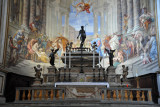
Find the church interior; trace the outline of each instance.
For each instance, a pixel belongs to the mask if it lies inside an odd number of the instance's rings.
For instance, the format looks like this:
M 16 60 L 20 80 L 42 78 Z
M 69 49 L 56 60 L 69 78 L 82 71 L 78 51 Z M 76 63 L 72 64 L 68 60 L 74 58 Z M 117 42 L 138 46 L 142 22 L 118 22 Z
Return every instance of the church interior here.
M 71 107 L 79 106 L 82 107 L 102 107 L 106 106 L 117 107 L 121 107 L 126 106 L 131 107 L 135 106 L 140 107 L 158 107 L 160 103 L 160 20 L 160 0 L 0 0 L 0 107 L 12 107 L 16 106 L 21 107 L 39 107 L 44 106 L 48 107 L 52 106 Z

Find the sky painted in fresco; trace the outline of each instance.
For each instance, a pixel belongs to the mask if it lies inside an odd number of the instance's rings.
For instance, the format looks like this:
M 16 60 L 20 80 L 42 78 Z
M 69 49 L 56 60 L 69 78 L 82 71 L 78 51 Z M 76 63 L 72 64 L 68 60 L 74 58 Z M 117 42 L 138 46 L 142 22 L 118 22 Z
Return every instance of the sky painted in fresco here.
M 87 13 L 86 11 L 79 13 L 76 17 L 76 11 L 75 9 L 71 4 L 70 8 L 69 21 L 69 25 L 70 25 L 76 29 L 76 31 L 79 31 L 81 28 L 81 26 L 85 26 L 86 34 L 89 35 L 93 35 L 94 33 L 94 19 L 92 10 L 92 6 L 90 9 L 90 12 L 92 13 Z M 65 20 L 64 22 L 65 17 L 62 17 L 62 22 L 63 26 L 64 24 Z M 98 22 L 100 22 L 100 18 L 99 16 L 98 18 Z M 100 23 L 98 24 L 98 28 L 100 28 Z M 77 4 L 73 2 L 72 4 L 75 5 L 73 4 Z

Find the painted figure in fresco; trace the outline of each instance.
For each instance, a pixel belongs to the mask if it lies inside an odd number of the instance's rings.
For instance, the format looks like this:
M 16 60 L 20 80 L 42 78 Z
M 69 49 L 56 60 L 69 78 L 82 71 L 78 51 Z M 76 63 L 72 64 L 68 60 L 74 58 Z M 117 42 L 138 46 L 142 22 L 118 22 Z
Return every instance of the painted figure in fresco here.
M 104 41 L 103 42 L 104 47 L 107 49 L 111 49 L 109 42 L 111 40 L 111 36 L 106 36 Z
M 130 17 L 126 14 L 124 14 L 124 24 L 123 28 L 125 32 L 127 32 L 128 26 L 128 20 Z
M 22 43 L 23 43 L 25 38 L 24 33 L 25 30 L 23 28 L 22 30 L 18 30 L 13 36 L 13 38 L 17 43 L 18 53 L 18 57 L 16 58 L 19 58 L 21 51 Z
M 119 41 L 119 37 L 115 34 L 113 34 L 113 36 L 109 42 L 110 46 L 112 50 L 117 50 L 119 47 L 119 43 L 120 45 Z
M 76 17 L 80 12 L 87 11 L 85 12 L 90 13 L 90 9 L 89 11 L 91 5 L 93 4 L 90 4 L 90 1 L 87 3 L 84 2 L 84 0 L 83 1 L 75 5 L 71 5 L 76 9 L 77 12 Z
M 123 51 L 118 51 L 118 53 L 117 57 L 116 57 L 113 59 L 115 63 L 114 64 L 115 67 L 124 62 L 124 60 Z
M 141 31 L 136 31 L 134 36 L 136 43 L 136 52 L 138 56 L 140 55 L 140 51 L 143 50 L 143 45 L 141 41 L 143 40 L 143 32 Z
M 83 48 L 84 43 L 86 38 L 86 34 L 84 28 L 84 26 L 81 26 L 81 31 L 80 29 L 79 34 L 77 38 L 78 39 L 81 34 L 80 40 L 81 40 L 80 48 Z
M 11 64 L 15 64 L 17 60 L 17 51 L 18 49 L 15 45 L 14 47 L 13 39 L 14 38 L 10 37 L 9 44 L 10 49 L 10 53 L 9 66 Z
M 41 21 L 40 20 L 40 16 L 36 16 L 33 22 L 32 21 L 29 25 L 30 30 L 34 33 L 37 38 L 38 35 L 38 30 L 40 30 Z
M 154 27 L 152 28 L 151 29 L 151 34 L 150 43 L 151 47 L 150 52 L 150 57 L 152 61 L 156 60 L 157 56 L 157 49 L 156 36 L 156 32 Z
M 36 50 L 36 53 L 38 57 L 39 61 L 46 63 L 50 62 L 49 61 L 49 59 L 47 55 L 43 50 L 41 47 L 37 52 Z
M 22 45 L 22 52 L 25 59 L 26 54 L 27 56 L 28 51 L 27 47 L 28 43 L 28 37 L 25 37 L 24 41 Z
M 41 69 L 40 65 L 36 65 L 38 66 L 34 66 L 34 69 L 36 73 L 35 75 L 36 79 L 40 79 L 41 75 L 42 67 Z
M 147 10 L 147 8 L 143 8 L 144 13 L 139 17 L 140 23 L 141 21 L 141 26 L 146 30 L 148 30 L 149 24 L 151 24 L 154 20 L 151 14 L 151 12 L 150 14 Z
M 147 52 L 145 51 L 147 50 L 144 50 L 143 59 L 143 64 L 146 64 L 151 62 L 151 60 Z
M 125 53 L 126 57 L 127 61 L 128 59 L 131 55 L 134 55 L 134 43 L 131 41 L 127 39 L 129 38 L 125 38 L 124 40 L 124 44 L 123 51 Z
M 113 61 L 114 55 L 112 54 L 116 51 L 115 50 L 111 50 L 105 49 L 107 52 L 109 56 L 110 67 L 111 66 L 113 66 Z
M 32 60 L 33 60 L 32 56 L 35 52 L 32 48 L 34 44 L 38 42 L 38 41 L 39 40 L 33 39 L 28 43 L 27 47 L 28 49 L 28 55 L 27 53 L 26 58 L 27 60 L 30 55 Z
M 59 49 L 56 49 L 54 52 L 54 49 L 51 49 L 52 52 L 51 53 L 49 57 L 50 57 L 50 63 L 53 67 L 55 64 L 55 55 Z
M 103 56 L 101 50 L 102 44 L 101 40 L 98 35 L 97 33 L 95 36 L 95 40 L 94 38 L 91 42 L 91 44 L 92 46 L 94 42 L 95 42 L 97 46 L 96 51 L 98 53 L 100 53 L 100 56 Z
M 66 50 L 66 44 L 70 41 L 66 38 L 61 34 L 60 33 L 60 37 L 58 37 L 54 40 L 52 44 L 52 48 L 54 48 L 54 45 L 57 45 L 57 49 L 58 47 L 61 51 L 61 57 Z

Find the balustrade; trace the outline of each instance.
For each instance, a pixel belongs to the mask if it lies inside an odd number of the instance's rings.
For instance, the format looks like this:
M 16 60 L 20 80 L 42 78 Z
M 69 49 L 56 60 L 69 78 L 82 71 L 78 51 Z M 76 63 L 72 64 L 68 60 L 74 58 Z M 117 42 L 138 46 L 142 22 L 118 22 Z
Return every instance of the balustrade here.
M 49 87 L 18 87 L 20 88 L 16 88 L 16 94 L 15 98 L 16 102 L 21 101 L 40 101 L 44 100 L 47 101 L 45 100 L 49 101 L 62 99 L 63 101 L 65 98 L 65 89 L 61 88 Z
M 101 98 L 102 100 L 111 101 L 111 100 L 114 101 L 122 101 L 129 102 L 133 101 L 142 102 L 152 103 L 152 96 L 151 89 L 145 88 L 146 89 L 138 88 L 107 88 L 105 89 L 101 89 Z

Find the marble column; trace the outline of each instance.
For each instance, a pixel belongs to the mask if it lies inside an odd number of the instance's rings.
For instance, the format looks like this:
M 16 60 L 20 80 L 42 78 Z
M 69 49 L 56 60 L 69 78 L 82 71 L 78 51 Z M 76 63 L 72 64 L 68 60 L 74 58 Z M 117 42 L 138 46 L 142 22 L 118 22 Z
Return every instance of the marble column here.
M 110 9 L 111 9 L 110 12 L 110 16 L 109 14 L 110 18 L 110 30 L 112 35 L 113 33 L 113 12 L 112 8 L 113 10 L 112 5 Z
M 105 17 L 105 21 L 106 31 L 106 35 L 108 35 L 108 12 L 106 12 Z
M 127 33 L 131 34 L 130 33 L 132 32 L 133 28 L 133 0 L 127 0 L 127 5 L 128 9 L 127 7 L 128 16 L 130 17 L 128 20 L 128 29 Z
M 32 23 L 34 20 L 35 16 L 36 4 L 35 0 L 30 0 L 30 16 L 29 23 Z
M 14 18 L 14 0 L 12 0 L 10 1 L 10 22 L 12 22 Z M 3 11 L 1 10 L 0 13 Z M 2 2 L 0 2 L 1 4 Z M 2 4 L 0 6 L 2 6 Z M 0 15 L 2 15 L 0 14 Z M 0 8 L 1 9 L 1 8 Z
M 102 10 L 101 15 L 101 25 L 100 29 L 101 33 L 101 37 L 105 36 L 104 35 L 104 14 Z
M 19 3 L 20 1 L 19 6 L 20 4 L 19 14 L 20 12 L 19 17 L 19 26 L 23 25 L 22 24 L 22 15 L 23 5 L 23 1 L 20 0 Z
M 36 16 L 40 16 L 42 11 L 42 0 L 36 0 Z
M 111 34 L 111 19 L 112 21 L 111 17 L 111 13 L 109 11 L 108 16 L 109 16 L 108 19 L 108 32 L 110 36 Z
M 56 19 L 55 17 L 56 26 L 56 30 L 57 34 L 55 35 L 58 35 L 59 31 L 58 18 L 58 14 L 59 12 L 57 8 L 55 9 L 55 13 Z
M 29 19 L 28 15 L 29 11 L 28 13 L 29 7 L 29 0 L 24 0 L 23 5 L 23 26 L 26 28 L 28 28 L 29 22 L 28 21 L 28 17 Z
M 52 16 L 52 9 L 50 5 L 49 10 L 49 24 L 48 22 L 49 26 L 49 36 L 51 40 L 52 38 L 52 22 L 51 24 Z
M 62 15 L 60 11 L 58 13 L 58 33 L 62 33 Z
M 46 34 L 46 2 L 48 1 L 44 0 L 43 0 L 42 7 L 42 33 Z
M 154 4 L 154 0 L 149 0 L 150 7 L 150 11 L 153 17 L 155 17 Z
M 69 34 L 69 14 L 67 14 L 69 13 L 65 14 L 65 19 L 64 32 L 64 36 L 68 38 Z
M 53 19 L 54 26 L 54 30 L 53 28 L 54 34 L 54 38 L 57 34 L 58 36 L 58 32 L 57 28 L 58 30 L 57 18 L 58 14 L 55 8 L 54 9 L 54 21 Z
M 117 0 L 117 29 L 118 33 L 122 33 L 122 28 L 121 30 L 122 23 L 121 19 L 122 21 L 121 12 L 121 1 L 119 0 Z
M 95 12 L 94 15 L 94 34 L 98 33 L 98 16 Z
M 54 7 L 51 7 L 51 22 L 50 20 L 51 28 L 51 37 L 53 40 L 54 36 L 54 30 L 55 32 L 54 27 L 54 20 L 55 16 L 54 11 Z
M 47 3 L 46 16 L 46 34 L 49 38 L 49 1 L 46 1 Z
M 140 0 L 133 0 L 134 16 L 134 27 L 133 31 L 135 31 L 139 30 L 140 26 L 139 16 L 140 8 Z
M 124 22 L 124 14 L 127 14 L 127 0 L 121 0 L 121 4 L 122 14 L 122 32 L 124 35 L 125 31 L 123 30 Z

